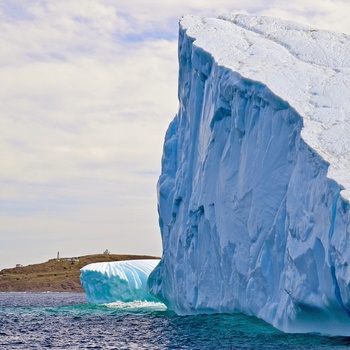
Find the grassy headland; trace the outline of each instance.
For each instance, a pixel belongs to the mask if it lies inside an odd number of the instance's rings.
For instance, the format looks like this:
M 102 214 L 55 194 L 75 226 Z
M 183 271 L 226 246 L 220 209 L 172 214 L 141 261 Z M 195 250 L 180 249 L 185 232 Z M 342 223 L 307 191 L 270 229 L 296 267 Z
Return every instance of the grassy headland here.
M 68 258 L 52 259 L 43 263 L 0 270 L 0 292 L 42 292 L 46 291 L 61 292 L 84 292 L 81 286 L 79 277 L 81 268 L 91 263 L 101 262 L 129 260 L 146 259 L 157 259 L 157 257 L 140 255 L 95 254 L 97 255 L 88 255 L 75 258 Z

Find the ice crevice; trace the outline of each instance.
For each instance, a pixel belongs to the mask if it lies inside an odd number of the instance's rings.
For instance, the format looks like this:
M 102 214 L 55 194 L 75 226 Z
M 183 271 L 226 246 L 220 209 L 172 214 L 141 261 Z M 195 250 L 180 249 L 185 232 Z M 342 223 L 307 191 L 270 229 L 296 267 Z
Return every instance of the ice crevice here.
M 333 261 L 332 252 L 333 251 L 329 250 L 329 259 L 334 288 L 336 298 L 339 304 L 349 317 L 350 317 L 350 310 L 344 303 L 342 299 L 340 288 L 337 279 L 336 273 L 336 269 Z M 335 219 L 337 212 L 337 204 L 339 197 L 339 192 L 336 194 L 332 204 L 332 216 L 330 229 L 329 234 L 329 240 L 330 242 L 334 233 Z
M 149 292 L 178 314 L 222 312 L 241 312 L 259 317 L 285 332 L 315 332 L 337 335 L 350 335 L 350 211 L 349 207 L 350 189 L 350 93 L 343 83 L 350 71 L 350 38 L 345 35 L 321 31 L 291 22 L 267 17 L 227 15 L 228 20 L 187 16 L 180 21 L 179 40 L 179 112 L 171 123 L 165 136 L 161 175 L 158 184 L 158 207 L 163 246 L 163 257 L 148 279 Z

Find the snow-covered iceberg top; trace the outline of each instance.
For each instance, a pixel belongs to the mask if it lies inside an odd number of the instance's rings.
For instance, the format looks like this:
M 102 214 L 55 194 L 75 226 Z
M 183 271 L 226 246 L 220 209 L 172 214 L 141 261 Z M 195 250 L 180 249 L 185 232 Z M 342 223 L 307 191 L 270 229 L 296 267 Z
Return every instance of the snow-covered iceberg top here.
M 194 45 L 210 53 L 218 64 L 231 69 L 244 77 L 264 84 L 275 94 L 283 99 L 303 117 L 302 137 L 306 143 L 325 159 L 330 165 L 328 169 L 328 177 L 333 179 L 345 189 L 340 193 L 345 199 L 350 200 L 350 41 L 349 35 L 320 30 L 292 22 L 269 17 L 253 16 L 236 14 L 222 16 L 218 18 L 203 18 L 192 16 L 183 17 L 180 24 L 186 35 L 195 39 Z
M 146 259 L 142 260 L 133 260 L 113 262 L 105 262 L 89 264 L 81 269 L 80 279 L 83 287 L 86 292 L 86 297 L 88 302 L 98 304 L 115 302 L 120 301 L 125 302 L 138 301 L 158 301 L 154 297 L 149 294 L 147 290 L 147 280 L 149 275 L 159 262 L 157 259 Z

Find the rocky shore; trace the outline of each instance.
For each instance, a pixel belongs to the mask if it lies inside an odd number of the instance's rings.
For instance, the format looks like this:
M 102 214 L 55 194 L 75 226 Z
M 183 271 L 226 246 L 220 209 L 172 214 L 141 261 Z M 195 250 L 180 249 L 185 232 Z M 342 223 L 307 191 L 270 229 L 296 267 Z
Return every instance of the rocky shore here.
M 84 292 L 79 279 L 81 268 L 91 263 L 100 262 L 128 260 L 147 259 L 159 259 L 159 257 L 148 256 L 144 255 L 130 255 L 108 254 L 98 254 L 94 255 L 88 255 L 79 257 L 69 258 L 52 259 L 43 263 L 0 270 L 0 292 L 44 292 L 48 291 L 57 292 Z

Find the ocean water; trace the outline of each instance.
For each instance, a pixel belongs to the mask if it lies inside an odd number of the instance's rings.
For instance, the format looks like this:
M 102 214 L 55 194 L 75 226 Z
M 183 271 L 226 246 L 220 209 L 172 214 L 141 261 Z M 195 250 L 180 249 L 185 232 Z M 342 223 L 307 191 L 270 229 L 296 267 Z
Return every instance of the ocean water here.
M 144 303 L 140 302 L 126 303 L 116 303 L 105 305 L 90 305 L 85 302 L 85 294 L 79 293 L 0 293 L 0 349 L 139 349 L 231 349 L 350 349 L 350 338 L 342 337 L 327 337 L 315 335 L 289 335 L 278 331 L 260 320 L 240 314 L 230 315 L 225 314 L 219 315 L 178 316 L 166 310 L 165 306 L 160 303 Z

